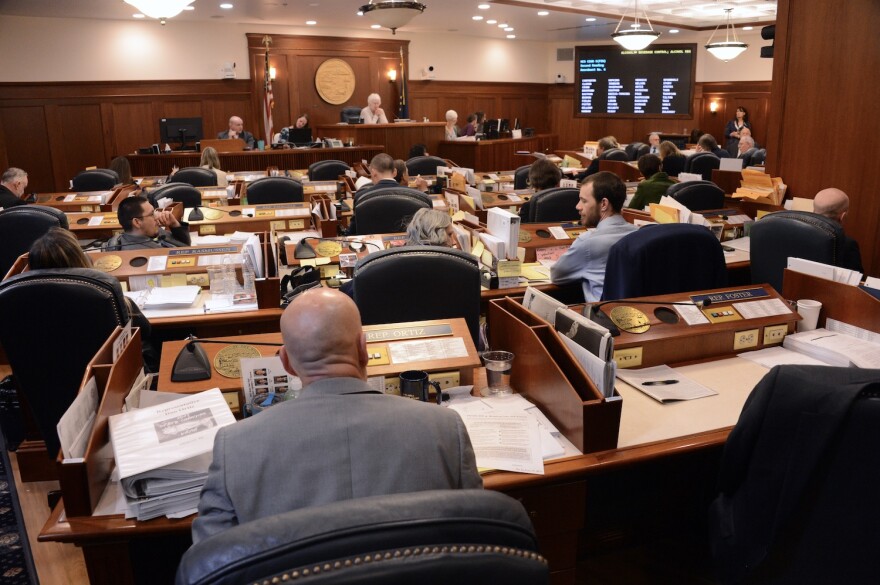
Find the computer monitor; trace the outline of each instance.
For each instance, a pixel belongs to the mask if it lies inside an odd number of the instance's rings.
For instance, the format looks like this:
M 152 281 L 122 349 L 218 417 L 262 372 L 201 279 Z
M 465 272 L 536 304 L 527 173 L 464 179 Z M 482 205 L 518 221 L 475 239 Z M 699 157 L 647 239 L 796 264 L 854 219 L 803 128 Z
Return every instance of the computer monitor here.
M 179 144 L 175 150 L 181 151 L 188 150 L 195 150 L 195 142 L 203 139 L 202 118 L 162 118 L 159 123 L 160 141 L 169 144 Z M 187 142 L 193 142 L 192 147 L 187 146 Z
M 288 133 L 288 143 L 297 145 L 298 146 L 306 146 L 312 144 L 312 136 L 311 129 L 307 127 L 302 128 L 289 128 Z

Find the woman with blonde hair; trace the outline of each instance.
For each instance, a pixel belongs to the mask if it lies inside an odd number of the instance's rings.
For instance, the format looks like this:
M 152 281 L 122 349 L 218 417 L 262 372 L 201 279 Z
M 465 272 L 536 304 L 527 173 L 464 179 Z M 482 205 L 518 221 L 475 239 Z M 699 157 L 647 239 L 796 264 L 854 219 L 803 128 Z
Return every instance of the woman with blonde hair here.
M 216 174 L 218 187 L 226 187 L 228 184 L 225 171 L 220 168 L 220 163 L 218 154 L 215 148 L 211 147 L 206 147 L 202 152 L 200 163 L 201 167 L 212 171 Z

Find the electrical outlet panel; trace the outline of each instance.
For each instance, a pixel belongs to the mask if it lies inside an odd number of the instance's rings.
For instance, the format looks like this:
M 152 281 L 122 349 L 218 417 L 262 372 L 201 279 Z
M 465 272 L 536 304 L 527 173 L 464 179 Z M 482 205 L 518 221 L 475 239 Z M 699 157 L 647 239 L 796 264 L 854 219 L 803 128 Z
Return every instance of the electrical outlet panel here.
M 774 326 L 768 326 L 764 328 L 763 341 L 764 345 L 778 344 L 783 342 L 788 330 L 788 325 L 776 325 Z
M 735 333 L 733 349 L 738 350 L 748 349 L 757 347 L 759 339 L 760 329 L 750 329 L 752 330 L 739 331 Z

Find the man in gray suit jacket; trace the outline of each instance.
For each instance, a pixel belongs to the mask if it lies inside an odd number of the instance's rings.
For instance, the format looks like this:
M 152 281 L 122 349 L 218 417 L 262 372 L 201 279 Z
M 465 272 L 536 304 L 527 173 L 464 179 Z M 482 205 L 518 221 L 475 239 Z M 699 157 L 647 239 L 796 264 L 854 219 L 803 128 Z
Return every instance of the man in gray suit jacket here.
M 216 436 L 212 463 L 193 526 L 193 541 L 197 542 L 226 529 L 248 521 L 304 507 L 367 496 L 437 489 L 478 488 L 482 486 L 470 440 L 458 413 L 441 407 L 379 392 L 366 385 L 366 345 L 357 308 L 348 296 L 328 288 L 317 288 L 298 296 L 283 313 L 280 326 L 285 345 L 280 357 L 287 371 L 301 378 L 304 388 L 298 399 L 280 404 L 251 418 L 220 430 Z

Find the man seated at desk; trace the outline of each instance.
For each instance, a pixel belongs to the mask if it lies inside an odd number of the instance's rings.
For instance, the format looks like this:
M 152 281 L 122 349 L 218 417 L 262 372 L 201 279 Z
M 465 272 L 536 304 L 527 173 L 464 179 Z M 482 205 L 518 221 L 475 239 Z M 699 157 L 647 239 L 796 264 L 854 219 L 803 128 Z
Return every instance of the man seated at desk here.
M 829 188 L 819 191 L 813 198 L 813 209 L 814 213 L 830 218 L 842 226 L 848 213 L 849 203 L 849 196 L 841 190 L 836 188 Z M 841 252 L 837 265 L 841 267 L 864 273 L 858 242 L 844 234 Z
M 296 509 L 367 496 L 437 489 L 465 489 L 482 487 L 470 441 L 461 419 L 455 412 L 433 405 L 379 392 L 366 384 L 367 349 L 358 311 L 353 301 L 339 292 L 320 287 L 299 295 L 282 314 L 281 331 L 285 345 L 280 354 L 285 369 L 302 380 L 303 392 L 296 400 L 281 403 L 254 417 L 221 429 L 215 437 L 213 460 L 199 506 L 199 515 L 193 523 L 193 539 L 196 543 L 212 535 L 242 523 Z
M 395 166 L 393 157 L 385 153 L 381 153 L 374 156 L 371 160 L 369 165 L 370 177 L 371 183 L 366 183 L 357 190 L 354 197 L 355 200 L 361 195 L 375 188 L 392 187 L 396 187 L 400 186 L 397 170 Z
M 144 196 L 135 196 L 123 200 L 120 204 L 117 211 L 118 220 L 125 233 L 114 236 L 103 246 L 103 250 L 124 250 L 154 248 L 169 248 L 191 246 L 191 241 L 187 223 L 182 223 L 168 210 L 157 210 Z
M 710 134 L 703 134 L 699 139 L 695 148 L 695 152 L 708 152 L 713 154 L 720 158 L 729 158 L 730 154 L 725 150 L 719 147 L 715 138 Z
M 237 116 L 232 116 L 229 120 L 229 127 L 226 131 L 218 133 L 217 138 L 220 139 L 234 139 L 239 138 L 244 141 L 246 150 L 253 150 L 255 147 L 255 140 L 253 135 L 243 129 L 243 119 Z
M 603 292 L 606 263 L 611 246 L 624 236 L 636 230 L 636 226 L 628 223 L 620 214 L 626 195 L 626 187 L 622 180 L 611 172 L 601 171 L 586 178 L 581 185 L 579 202 L 576 207 L 580 214 L 582 224 L 589 228 L 596 227 L 594 231 L 582 233 L 551 268 L 551 280 L 553 284 L 582 283 L 584 297 L 586 302 L 595 302 L 600 300 Z
M 28 184 L 28 176 L 26 172 L 19 168 L 11 167 L 4 172 L 0 178 L 0 209 L 3 209 L 20 205 L 24 205 L 25 201 L 20 198 Z

